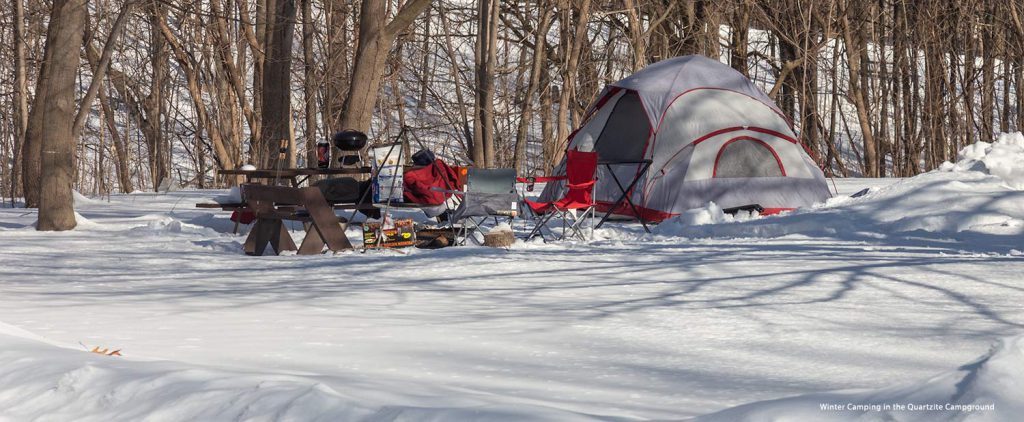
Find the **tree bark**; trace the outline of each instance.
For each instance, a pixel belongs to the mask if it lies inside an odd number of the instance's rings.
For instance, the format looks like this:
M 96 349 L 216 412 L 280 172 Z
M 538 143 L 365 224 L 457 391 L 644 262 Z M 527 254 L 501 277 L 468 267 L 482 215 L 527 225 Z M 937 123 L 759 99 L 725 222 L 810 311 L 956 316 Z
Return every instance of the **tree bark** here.
M 581 52 L 587 40 L 587 26 L 589 22 L 591 5 L 591 0 L 581 0 L 578 7 L 564 6 L 562 15 L 563 37 L 562 41 L 563 53 L 562 84 L 558 102 L 557 129 L 556 139 L 553 140 L 557 146 L 554 150 L 549 162 L 545 163 L 546 170 L 550 171 L 562 160 L 570 132 L 570 126 L 574 123 L 569 120 L 571 103 L 576 100 L 576 89 L 578 69 Z M 571 19 L 575 14 L 575 20 Z
M 142 107 L 146 117 L 140 124 L 149 149 L 149 161 L 152 179 L 152 187 L 155 192 L 164 179 L 170 176 L 170 149 L 161 124 L 164 120 L 166 115 L 166 103 L 164 93 L 168 78 L 169 58 L 166 39 L 161 35 L 158 23 L 164 21 L 167 12 L 164 5 L 154 1 L 150 6 L 149 16 L 150 22 L 150 61 L 152 76 L 148 95 L 142 102 Z
M 10 180 L 12 201 L 18 194 L 22 169 L 22 156 L 21 151 L 29 121 L 28 92 L 28 85 L 26 71 L 25 18 L 23 0 L 12 0 L 14 5 L 14 29 L 13 40 L 15 81 L 14 92 L 14 144 L 12 150 L 13 167 Z
M 38 73 L 35 91 L 25 136 L 22 146 L 22 179 L 25 208 L 37 208 L 39 203 L 41 172 L 41 159 L 43 144 L 42 132 L 44 128 L 44 114 L 42 110 L 46 105 L 46 98 L 49 87 L 50 70 L 52 61 L 52 52 L 47 42 L 44 46 L 43 60 Z
M 862 134 L 864 157 L 863 169 L 865 177 L 878 177 L 878 164 L 875 139 L 871 125 L 867 98 L 863 81 L 866 71 L 862 68 L 861 53 L 866 48 L 864 37 L 859 33 L 859 29 L 852 26 L 848 17 L 849 13 L 841 12 L 841 23 L 849 71 L 849 89 L 856 111 Z
M 275 7 L 267 15 L 265 42 L 265 56 L 262 84 L 261 129 L 260 140 L 263 144 L 261 148 L 265 154 L 261 162 L 264 168 L 293 167 L 295 143 L 292 134 L 291 97 L 291 67 L 293 36 L 296 11 L 294 0 L 272 0 L 267 2 Z M 279 150 L 282 146 L 286 149 L 283 163 L 279 163 Z
M 128 167 L 128 158 L 127 149 L 124 141 L 118 132 L 113 109 L 110 105 L 109 99 L 102 88 L 99 94 L 99 100 L 103 111 L 105 123 L 111 136 L 112 144 L 114 149 L 116 164 L 116 171 L 118 179 L 118 186 L 121 193 L 132 193 L 134 189 L 130 171 Z
M 32 112 L 40 112 L 45 123 L 40 134 L 42 140 L 41 175 L 37 231 L 60 231 L 73 229 L 76 225 L 72 188 L 74 177 L 74 153 L 76 141 L 72 134 L 75 96 L 75 83 L 84 35 L 87 12 L 87 0 L 54 0 L 46 43 L 49 51 L 50 65 L 45 99 L 42 108 Z
M 514 167 L 519 174 L 527 174 L 526 157 L 529 135 L 529 129 L 533 119 L 533 112 L 532 107 L 534 99 L 540 89 L 542 72 L 544 74 L 547 55 L 546 34 L 550 28 L 552 15 L 552 10 L 544 5 L 545 1 L 541 0 L 537 2 L 539 10 L 540 20 L 534 38 L 534 46 L 531 63 L 530 78 L 522 104 L 521 113 L 516 139 L 513 161 Z M 541 113 L 549 113 L 550 110 L 541 109 Z
M 349 21 L 352 12 L 350 2 L 343 0 L 327 0 L 327 24 L 328 28 L 327 45 L 327 54 L 324 70 L 323 96 L 324 100 L 323 123 L 327 129 L 326 136 L 331 136 L 332 132 L 340 130 L 341 121 L 345 100 L 348 93 L 350 72 Z
M 86 118 L 91 114 L 92 106 L 99 92 L 102 82 L 111 63 L 114 47 L 128 20 L 131 11 L 134 7 L 134 2 L 129 2 L 122 8 L 117 17 L 104 44 L 99 63 L 93 69 L 92 80 L 86 93 L 81 101 L 81 104 L 75 117 L 73 127 L 73 137 L 78 138 L 84 125 Z
M 210 139 L 215 158 L 221 169 L 235 169 L 240 162 L 235 151 L 238 145 L 226 143 L 220 132 L 214 125 L 206 108 L 206 103 L 200 84 L 199 71 L 196 67 L 195 60 L 184 48 L 180 42 L 167 25 L 166 19 L 161 16 L 155 23 L 174 54 L 176 61 L 186 77 L 186 87 L 196 114 L 197 126 L 206 132 Z
M 495 165 L 494 89 L 494 69 L 497 58 L 496 54 L 497 46 L 497 31 L 499 8 L 497 0 L 478 0 L 478 21 L 475 53 L 476 73 L 474 140 L 471 148 L 474 164 L 479 167 L 489 168 Z
M 313 44 L 315 31 L 312 13 L 312 0 L 302 0 L 302 35 L 304 79 L 303 83 L 304 93 L 305 128 L 304 135 L 306 150 L 306 163 L 308 168 L 315 168 L 318 162 L 316 149 L 317 139 L 317 76 Z
M 404 5 L 390 22 L 385 24 L 386 18 L 385 0 L 363 0 L 360 15 L 359 42 L 354 60 L 353 70 L 349 86 L 349 91 L 344 104 L 340 128 L 359 130 L 365 132 L 369 131 L 377 97 L 386 63 L 387 56 L 398 33 L 406 29 L 420 13 L 430 5 L 431 0 L 411 0 Z

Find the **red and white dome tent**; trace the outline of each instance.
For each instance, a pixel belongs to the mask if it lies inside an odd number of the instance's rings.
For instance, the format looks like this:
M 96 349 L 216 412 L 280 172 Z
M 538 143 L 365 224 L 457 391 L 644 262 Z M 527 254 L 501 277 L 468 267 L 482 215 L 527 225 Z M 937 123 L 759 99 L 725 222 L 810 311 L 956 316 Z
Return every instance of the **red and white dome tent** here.
M 651 159 L 650 168 L 630 193 L 630 198 L 646 221 L 660 221 L 686 210 L 706 206 L 710 200 L 724 208 L 758 204 L 768 213 L 805 206 L 824 201 L 831 196 L 823 173 L 801 145 L 788 121 L 770 98 L 740 73 L 721 63 L 703 56 L 691 55 L 661 61 L 605 88 L 586 114 L 583 125 L 570 135 L 567 150 L 598 151 L 602 161 L 631 161 Z M 622 193 L 602 165 L 594 191 L 599 210 L 605 212 Z M 638 169 L 636 165 L 612 166 L 619 180 L 632 181 Z M 561 184 L 550 183 L 540 198 L 560 198 Z M 629 206 L 616 208 L 616 214 L 633 215 Z M 555 172 L 563 171 L 564 163 Z

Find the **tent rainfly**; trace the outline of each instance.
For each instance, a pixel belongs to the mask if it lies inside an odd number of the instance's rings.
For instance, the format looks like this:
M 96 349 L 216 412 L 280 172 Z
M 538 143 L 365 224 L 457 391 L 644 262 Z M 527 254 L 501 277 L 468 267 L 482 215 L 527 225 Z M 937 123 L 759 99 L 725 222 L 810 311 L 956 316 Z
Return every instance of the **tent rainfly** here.
M 769 213 L 810 205 L 831 197 L 824 175 L 799 142 L 788 121 L 770 98 L 743 75 L 720 62 L 702 56 L 690 55 L 661 61 L 605 88 L 585 115 L 582 126 L 570 135 L 567 150 L 598 151 L 601 161 L 621 161 L 652 160 L 649 170 L 630 192 L 630 198 L 646 221 L 660 221 L 690 209 L 702 207 L 712 201 L 724 208 L 758 204 Z M 599 171 L 595 194 L 599 210 L 605 213 L 622 192 L 603 165 Z M 624 184 L 633 180 L 638 170 L 637 165 L 614 165 L 610 168 Z M 541 195 L 541 199 L 560 197 L 564 184 L 550 183 Z M 628 206 L 616 208 L 616 214 L 632 215 L 633 211 Z M 564 161 L 555 172 L 564 171 Z

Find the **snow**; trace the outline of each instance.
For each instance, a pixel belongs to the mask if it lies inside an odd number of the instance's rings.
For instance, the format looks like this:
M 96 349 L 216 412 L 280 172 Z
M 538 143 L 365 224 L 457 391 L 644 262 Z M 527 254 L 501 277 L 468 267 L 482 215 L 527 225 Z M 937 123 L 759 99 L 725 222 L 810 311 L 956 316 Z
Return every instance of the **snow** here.
M 656 230 L 654 238 L 665 237 L 709 238 L 732 237 L 776 238 L 791 235 L 840 238 L 848 240 L 877 239 L 899 244 L 927 244 L 944 243 L 952 247 L 965 246 L 964 250 L 1009 253 L 1024 246 L 1024 135 L 1016 134 L 1002 134 L 993 144 L 981 142 L 960 150 L 958 163 L 945 163 L 940 169 L 885 186 L 870 187 L 857 197 L 837 196 L 812 208 L 761 218 L 731 217 L 722 213 L 720 208 L 712 203 L 708 207 L 689 211 L 668 221 Z
M 7 363 L 0 367 L 0 418 L 85 421 L 124 420 L 351 420 L 373 413 L 316 381 L 296 377 L 256 375 L 223 371 L 165 361 L 161 362 L 129 360 L 78 351 L 27 339 L 23 331 L 0 324 L 0 360 Z
M 693 419 L 693 422 L 720 422 L 794 420 L 837 421 L 862 420 L 879 420 L 908 422 L 915 421 L 928 422 L 958 420 L 983 421 L 1014 421 L 1024 415 L 1024 355 L 1024 335 L 1002 339 L 994 344 L 991 350 L 977 360 L 927 380 L 875 390 L 820 393 L 749 404 Z
M 1001 133 L 993 143 L 978 142 L 961 149 L 958 154 L 959 161 L 955 164 L 945 163 L 939 168 L 944 171 L 976 171 L 996 176 L 1006 183 L 1008 187 L 1018 190 L 1024 189 L 1024 133 Z
M 709 202 L 706 207 L 688 210 L 675 217 L 656 226 L 652 231 L 653 234 L 666 236 L 681 235 L 686 233 L 691 227 L 696 226 L 734 222 L 746 221 L 759 217 L 758 211 L 739 211 L 734 215 L 726 214 L 720 206 L 713 202 Z
M 815 208 L 777 216 L 728 219 L 711 205 L 690 215 L 691 226 L 680 220 L 649 236 L 636 224 L 608 223 L 592 242 L 521 242 L 508 249 L 473 246 L 427 250 L 351 252 L 316 256 L 245 256 L 226 213 L 193 206 L 230 193 L 226 190 L 117 195 L 81 201 L 79 227 L 69 232 L 36 232 L 34 211 L 0 208 L 0 420 L 623 420 L 678 419 L 710 414 L 747 403 L 797 396 L 778 405 L 755 404 L 734 411 L 774 420 L 807 420 L 787 413 L 822 396 L 868 404 L 875 397 L 998 404 L 996 411 L 979 410 L 967 416 L 999 421 L 1019 404 L 1011 394 L 1021 384 L 1020 334 L 1024 332 L 1022 230 L 1024 199 L 997 164 L 999 140 L 943 170 L 904 180 L 835 180 L 839 193 L 872 190 L 859 198 L 838 197 Z M 851 415 L 823 412 L 810 419 L 876 418 L 873 412 Z M 985 353 L 1000 337 L 1004 339 L 982 363 L 960 366 Z M 121 357 L 88 353 L 93 347 L 121 349 Z M 347 233 L 357 241 L 361 232 L 352 227 Z M 986 162 L 984 170 L 963 160 Z M 301 226 L 289 226 L 300 241 Z

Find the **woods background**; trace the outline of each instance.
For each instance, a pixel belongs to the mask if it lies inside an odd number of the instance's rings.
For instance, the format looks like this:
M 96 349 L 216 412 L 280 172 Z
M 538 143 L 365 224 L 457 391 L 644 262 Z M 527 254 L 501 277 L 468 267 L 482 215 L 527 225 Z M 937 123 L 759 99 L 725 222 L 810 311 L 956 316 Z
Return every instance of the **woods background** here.
M 273 165 L 280 139 L 295 144 L 289 165 L 307 166 L 316 143 L 345 128 L 362 129 L 378 140 L 391 139 L 404 127 L 450 161 L 493 167 L 515 167 L 522 174 L 547 171 L 560 160 L 566 138 L 603 86 L 654 62 L 679 55 L 702 54 L 719 59 L 755 80 L 780 106 L 828 174 L 909 177 L 953 158 L 961 146 L 1022 127 L 1020 86 L 1024 72 L 1024 1 L 768 0 L 669 1 L 631 0 L 401 0 L 5 0 L 0 17 L 0 195 L 36 206 L 47 200 L 47 176 L 89 195 L 154 189 L 164 180 L 199 188 L 223 186 L 236 181 L 216 177 L 213 170 L 246 164 Z

